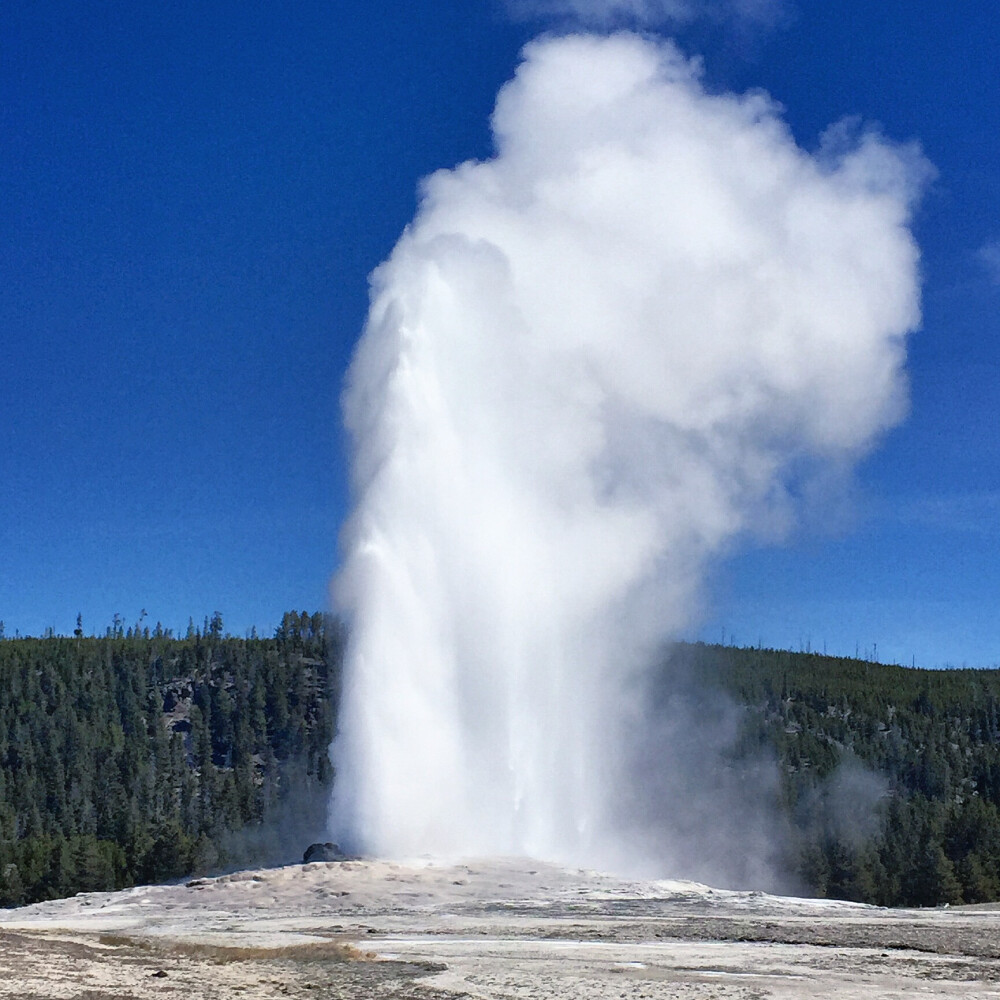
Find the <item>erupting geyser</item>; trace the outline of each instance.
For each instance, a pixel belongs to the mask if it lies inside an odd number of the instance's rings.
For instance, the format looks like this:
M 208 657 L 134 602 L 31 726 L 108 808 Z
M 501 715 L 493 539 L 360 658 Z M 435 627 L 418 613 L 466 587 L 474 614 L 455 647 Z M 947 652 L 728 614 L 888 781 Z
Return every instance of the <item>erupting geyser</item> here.
M 707 93 L 697 71 L 672 45 L 621 34 L 551 38 L 529 44 L 515 78 L 500 92 L 493 121 L 497 155 L 435 174 L 425 181 L 418 215 L 374 277 L 370 315 L 350 370 L 343 406 L 352 443 L 354 505 L 334 597 L 350 628 L 338 740 L 333 827 L 344 845 L 385 855 L 526 854 L 579 863 L 615 865 L 622 831 L 641 819 L 622 815 L 618 790 L 628 779 L 622 736 L 633 727 L 633 684 L 653 644 L 689 622 L 706 563 L 745 533 L 778 531 L 790 512 L 792 487 L 824 470 L 847 468 L 905 410 L 904 337 L 919 321 L 917 250 L 906 226 L 926 166 L 914 149 L 890 145 L 875 134 L 833 129 L 815 156 L 799 149 L 767 96 Z

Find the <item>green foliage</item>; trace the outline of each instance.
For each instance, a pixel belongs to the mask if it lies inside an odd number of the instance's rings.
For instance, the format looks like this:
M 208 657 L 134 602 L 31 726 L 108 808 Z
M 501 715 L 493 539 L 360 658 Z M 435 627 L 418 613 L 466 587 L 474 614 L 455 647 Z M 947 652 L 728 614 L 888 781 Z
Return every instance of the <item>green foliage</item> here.
M 0 641 L 0 905 L 13 905 L 74 893 L 170 879 L 225 864 L 232 832 L 262 825 L 288 806 L 287 793 L 294 777 L 297 795 L 310 788 L 324 796 L 333 776 L 327 753 L 333 730 L 332 688 L 338 683 L 342 638 L 339 626 L 318 615 L 287 613 L 274 639 L 237 639 L 224 635 L 221 615 L 214 613 L 204 632 L 192 629 L 184 639 L 174 639 L 161 628 L 126 628 L 119 615 L 104 637 L 84 638 L 79 621 L 74 638 L 17 639 Z
M 102 638 L 84 637 L 80 621 L 73 637 L 0 640 L 0 906 L 200 874 L 234 862 L 237 840 L 262 845 L 268 825 L 309 794 L 326 798 L 333 776 L 328 754 L 339 691 L 343 629 L 318 614 L 287 612 L 272 639 L 230 637 L 218 612 L 178 639 L 158 625 L 127 627 L 120 615 Z M 1000 900 L 1000 671 L 925 671 L 817 655 L 697 644 L 676 646 L 664 664 L 662 683 L 669 686 L 683 672 L 742 706 L 742 728 L 729 752 L 737 759 L 775 758 L 780 766 L 780 796 L 791 835 L 786 862 L 807 893 L 894 906 Z
M 665 669 L 665 678 L 680 665 L 709 685 L 723 690 L 743 706 L 742 752 L 769 746 L 781 765 L 783 803 L 796 837 L 789 863 L 797 869 L 806 893 L 882 904 L 926 906 L 1000 899 L 1000 670 L 920 670 L 857 660 L 771 650 L 693 644 L 676 646 Z M 853 804 L 840 795 L 835 805 L 828 801 L 844 772 L 876 776 L 854 806 L 871 818 L 866 830 L 838 831 L 836 814 Z

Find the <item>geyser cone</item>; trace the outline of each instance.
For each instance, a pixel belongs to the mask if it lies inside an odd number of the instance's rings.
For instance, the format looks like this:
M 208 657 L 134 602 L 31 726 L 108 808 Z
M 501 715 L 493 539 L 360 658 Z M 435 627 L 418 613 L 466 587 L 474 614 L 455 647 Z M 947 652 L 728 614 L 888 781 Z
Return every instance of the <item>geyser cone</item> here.
M 788 484 L 824 466 L 846 466 L 904 412 L 904 334 L 918 322 L 917 252 L 906 224 L 922 168 L 919 156 L 870 136 L 816 159 L 797 147 L 766 96 L 709 95 L 676 48 L 625 34 L 606 38 L 574 36 L 534 42 L 496 104 L 496 157 L 437 173 L 425 181 L 419 213 L 373 281 L 371 312 L 349 374 L 343 405 L 353 445 L 354 506 L 334 598 L 349 624 L 333 818 L 337 838 L 353 847 L 390 855 L 520 853 L 599 864 L 617 863 L 641 818 L 616 813 L 626 772 L 622 733 L 632 724 L 634 679 L 654 643 L 689 622 L 706 563 L 742 533 L 776 529 L 789 515 Z

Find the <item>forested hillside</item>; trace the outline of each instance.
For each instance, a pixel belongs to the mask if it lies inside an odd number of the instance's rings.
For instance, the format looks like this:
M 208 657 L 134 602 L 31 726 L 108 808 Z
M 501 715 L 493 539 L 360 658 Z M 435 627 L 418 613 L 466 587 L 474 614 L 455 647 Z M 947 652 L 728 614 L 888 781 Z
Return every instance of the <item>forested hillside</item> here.
M 289 859 L 320 835 L 332 778 L 327 749 L 333 734 L 344 636 L 339 626 L 319 614 L 287 613 L 273 638 L 227 637 L 218 615 L 179 639 L 158 628 L 124 630 L 117 620 L 105 636 L 0 639 L 0 906 L 172 878 L 228 866 Z M 774 807 L 781 819 L 783 860 L 804 892 L 892 905 L 930 905 L 1000 899 L 1000 671 L 926 671 L 802 653 L 681 643 L 665 659 L 659 683 L 665 689 L 681 685 L 724 694 L 736 707 L 737 724 L 720 760 L 765 760 L 780 774 Z
M 1000 899 L 1000 670 L 921 670 L 818 655 L 698 644 L 678 647 L 672 657 L 691 675 L 724 689 L 743 706 L 743 726 L 734 755 L 774 754 L 781 774 L 780 806 L 788 820 L 789 865 L 797 870 L 806 893 L 892 905 L 930 905 Z M 868 817 L 866 822 L 844 822 L 859 815 Z
M 307 825 L 309 810 L 322 812 L 332 775 L 328 757 L 342 637 L 321 615 L 288 613 L 273 639 L 226 637 L 219 615 L 179 640 L 160 629 L 124 629 L 117 620 L 106 636 L 0 640 L 0 904 L 9 905 L 88 890 L 117 888 L 205 871 L 266 852 L 267 827 Z

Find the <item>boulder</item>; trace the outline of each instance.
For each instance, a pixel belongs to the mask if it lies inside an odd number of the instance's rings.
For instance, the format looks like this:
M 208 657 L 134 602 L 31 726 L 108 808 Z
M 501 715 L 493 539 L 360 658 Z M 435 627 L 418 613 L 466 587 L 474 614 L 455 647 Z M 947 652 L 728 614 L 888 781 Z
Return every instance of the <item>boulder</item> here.
M 303 858 L 303 863 L 319 862 L 340 861 L 348 860 L 348 856 L 343 852 L 337 844 L 330 842 L 323 843 L 314 843 L 309 846 L 305 852 Z

